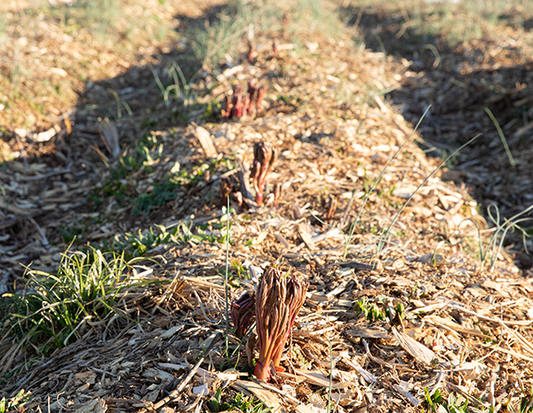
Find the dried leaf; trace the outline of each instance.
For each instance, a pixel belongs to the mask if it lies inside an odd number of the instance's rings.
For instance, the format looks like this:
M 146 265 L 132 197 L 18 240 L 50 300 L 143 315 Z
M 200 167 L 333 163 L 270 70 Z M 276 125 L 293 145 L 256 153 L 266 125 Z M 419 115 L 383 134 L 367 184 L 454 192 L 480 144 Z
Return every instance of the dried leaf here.
M 204 128 L 200 126 L 196 126 L 195 135 L 203 149 L 206 156 L 210 158 L 217 157 L 218 153 L 213 143 L 210 133 Z
M 107 118 L 105 118 L 100 124 L 100 134 L 103 141 L 108 151 L 113 159 L 117 158 L 120 154 L 120 150 L 119 133 L 115 123 Z

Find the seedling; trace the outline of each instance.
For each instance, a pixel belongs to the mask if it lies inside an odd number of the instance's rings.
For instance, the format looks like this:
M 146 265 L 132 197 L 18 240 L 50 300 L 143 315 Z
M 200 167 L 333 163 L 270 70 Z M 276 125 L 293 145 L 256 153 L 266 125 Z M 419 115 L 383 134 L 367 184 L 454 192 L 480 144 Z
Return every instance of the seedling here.
M 363 312 L 364 316 L 370 321 L 382 320 L 383 322 L 386 318 L 386 314 L 378 308 L 376 304 L 372 304 L 368 302 L 365 298 L 360 298 L 355 305 L 355 310 Z
M 23 388 L 12 398 L 7 400 L 4 396 L 0 401 L 0 413 L 6 413 L 12 411 L 18 411 L 25 410 L 23 406 L 25 402 L 29 401 L 31 397 L 31 392 L 26 392 Z
M 429 406 L 432 412 L 436 413 L 442 411 L 453 413 L 464 413 L 468 412 L 468 400 L 464 398 L 460 395 L 458 396 L 454 393 L 450 393 L 447 400 L 444 398 L 440 389 L 436 389 L 431 395 L 427 388 L 424 389 L 425 400 Z
M 256 192 L 256 202 L 260 207 L 263 202 L 263 195 L 266 183 L 267 176 L 272 168 L 277 156 L 276 151 L 265 144 L 261 142 L 254 145 L 254 156 L 253 165 L 251 171 L 251 176 L 253 180 L 253 185 Z

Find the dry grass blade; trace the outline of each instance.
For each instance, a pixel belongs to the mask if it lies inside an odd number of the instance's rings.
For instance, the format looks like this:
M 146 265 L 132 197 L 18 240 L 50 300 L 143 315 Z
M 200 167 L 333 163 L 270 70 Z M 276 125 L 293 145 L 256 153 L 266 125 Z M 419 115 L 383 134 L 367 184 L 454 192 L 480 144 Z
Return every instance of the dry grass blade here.
M 418 361 L 430 366 L 434 365 L 439 363 L 438 356 L 434 352 L 424 345 L 415 340 L 406 333 L 397 331 L 395 328 L 391 328 L 394 335 L 401 347 L 405 349 L 408 353 Z

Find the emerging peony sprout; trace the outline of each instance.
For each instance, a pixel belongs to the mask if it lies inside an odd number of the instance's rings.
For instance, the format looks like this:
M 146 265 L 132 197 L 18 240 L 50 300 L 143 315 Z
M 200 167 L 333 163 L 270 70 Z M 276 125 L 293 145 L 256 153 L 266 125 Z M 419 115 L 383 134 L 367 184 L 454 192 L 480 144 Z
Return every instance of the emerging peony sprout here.
M 231 308 L 231 316 L 235 329 L 236 337 L 243 338 L 252 324 L 255 316 L 254 309 L 255 311 L 255 298 L 254 293 L 245 292 L 239 299 L 232 303 Z
M 243 107 L 243 103 L 242 86 L 240 85 L 236 85 L 233 89 L 233 93 L 232 106 L 230 114 L 230 117 L 234 118 L 243 116 L 242 115 Z
M 328 222 L 332 220 L 336 211 L 338 204 L 337 198 L 331 195 L 330 195 L 327 202 L 326 208 L 327 210 L 324 219 L 324 221 Z
M 266 144 L 261 142 L 254 145 L 254 156 L 253 165 L 251 171 L 251 175 L 256 193 L 256 202 L 260 207 L 263 202 L 263 195 L 267 176 L 271 169 L 276 159 L 276 152 L 270 149 Z
M 274 39 L 272 43 L 272 48 L 273 56 L 277 56 L 278 55 L 279 47 L 279 41 L 276 39 Z
M 256 110 L 258 114 L 262 109 L 262 100 L 264 97 L 266 93 L 266 88 L 264 85 L 260 87 L 259 88 L 257 91 L 256 106 Z
M 241 115 L 243 118 L 247 116 L 248 112 L 248 110 L 250 99 L 249 94 L 247 94 L 244 98 L 243 104 L 242 115 Z
M 231 115 L 231 101 L 228 95 L 225 95 L 225 109 L 222 109 L 222 116 L 225 117 L 229 118 Z
M 295 276 L 286 277 L 287 291 L 287 304 L 289 311 L 289 320 L 290 322 L 288 334 L 286 339 L 288 339 L 297 315 L 304 303 L 307 290 L 307 284 L 302 283 L 300 279 Z M 283 352 L 283 346 L 277 348 L 277 350 L 274 356 L 274 365 L 277 371 L 283 371 L 283 367 L 280 367 L 280 363 Z
M 282 184 L 280 183 L 276 183 L 274 186 L 273 192 L 274 194 L 274 199 L 273 206 L 276 207 L 278 206 L 282 196 Z
M 230 179 L 226 177 L 220 179 L 219 184 L 220 185 L 221 199 L 222 206 L 227 206 L 228 204 L 228 198 L 230 195 L 233 189 L 233 185 Z
M 278 371 L 285 370 L 279 365 L 285 344 L 290 334 L 291 329 L 297 314 L 304 303 L 307 286 L 294 276 L 287 277 L 282 275 L 278 269 L 271 267 L 264 273 L 258 285 L 255 305 L 256 319 L 256 325 L 260 354 L 254 370 L 254 375 L 259 379 L 267 381 Z
M 222 111 L 222 116 L 226 118 L 239 118 L 249 116 L 254 116 L 261 110 L 262 100 L 266 92 L 266 87 L 264 86 L 257 88 L 255 79 L 251 79 L 248 83 L 248 88 L 246 96 L 243 93 L 243 87 L 237 84 L 233 88 L 233 94 L 231 98 L 227 95 L 225 97 L 225 107 Z
M 249 47 L 247 55 L 247 59 L 249 63 L 253 63 L 253 61 L 255 54 L 255 43 L 253 42 L 249 42 Z
M 255 106 L 256 88 L 256 83 L 255 79 L 251 79 L 248 83 L 248 106 L 247 110 L 249 115 L 254 115 L 256 110 Z

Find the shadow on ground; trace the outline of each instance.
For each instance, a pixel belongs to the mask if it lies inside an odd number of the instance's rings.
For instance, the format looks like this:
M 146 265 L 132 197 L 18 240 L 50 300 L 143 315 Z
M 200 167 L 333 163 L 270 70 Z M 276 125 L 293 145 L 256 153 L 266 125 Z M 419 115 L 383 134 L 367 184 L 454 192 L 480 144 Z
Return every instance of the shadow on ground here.
M 130 218 L 118 221 L 114 230 L 128 231 L 157 221 L 176 213 L 175 203 L 166 202 L 180 197 L 176 186 L 167 185 L 159 191 L 158 181 L 164 181 L 165 176 L 154 176 L 152 188 L 142 187 L 128 178 L 154 173 L 150 165 L 159 159 L 173 165 L 175 154 L 186 156 L 187 146 L 183 132 L 191 120 L 215 119 L 220 108 L 199 98 L 211 91 L 214 83 L 204 78 L 191 89 L 187 86 L 201 72 L 204 62 L 190 40 L 201 27 L 209 25 L 220 13 L 220 7 L 214 7 L 198 18 L 192 19 L 180 15 L 176 16 L 176 29 L 183 40 L 172 50 L 160 50 L 150 58 L 152 64 L 132 67 L 118 76 L 95 82 L 88 82 L 86 89 L 81 92 L 75 109 L 56 120 L 61 129 L 54 138 L 41 142 L 31 138 L 22 138 L 12 131 L 12 148 L 20 150 L 20 156 L 16 160 L 4 162 L 0 177 L 0 184 L 10 187 L 0 205 L 0 247 L 7 264 L 19 274 L 25 270 L 20 265 L 28 265 L 40 259 L 50 263 L 55 251 L 64 251 L 71 242 L 87 242 L 89 233 L 97 227 L 107 227 L 114 218 L 108 212 L 117 205 L 129 211 Z M 109 119 L 116 129 L 121 149 L 128 153 L 119 161 L 113 160 L 102 138 L 100 124 L 105 117 Z M 160 153 L 162 138 L 173 141 L 173 153 Z M 50 250 L 50 256 L 43 257 L 43 246 Z M 155 186 L 158 199 L 149 199 Z M 6 279 L 12 273 L 11 269 L 6 271 Z M 195 208 L 201 209 L 204 205 L 196 203 Z M 133 204 L 140 199 L 138 208 Z
M 342 13 L 346 16 L 353 16 L 349 21 L 350 26 L 357 25 L 366 45 L 374 51 L 407 59 L 411 62 L 401 87 L 387 95 L 407 120 L 414 124 L 420 119 L 427 108 L 432 105 L 421 126 L 420 131 L 429 152 L 439 154 L 444 157 L 476 135 L 482 133 L 481 137 L 451 160 L 449 178 L 459 183 L 464 182 L 471 187 L 472 194 L 484 209 L 493 203 L 497 205 L 501 214 L 508 218 L 523 211 L 533 203 L 533 145 L 533 101 L 532 97 L 533 63 L 529 56 L 525 56 L 521 50 L 510 42 L 504 45 L 492 39 L 451 46 L 442 38 L 417 32 L 407 24 L 402 14 L 376 7 L 367 9 L 347 8 Z M 509 148 L 509 153 L 486 109 L 492 112 L 502 130 Z M 531 265 L 531 260 L 527 257 L 525 264 Z

